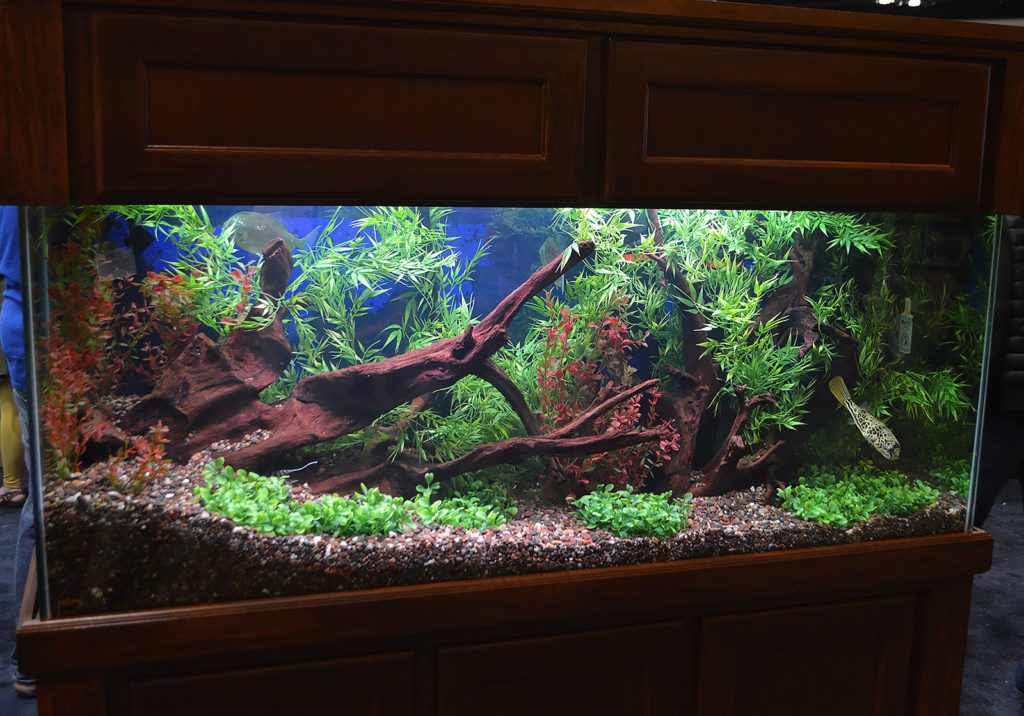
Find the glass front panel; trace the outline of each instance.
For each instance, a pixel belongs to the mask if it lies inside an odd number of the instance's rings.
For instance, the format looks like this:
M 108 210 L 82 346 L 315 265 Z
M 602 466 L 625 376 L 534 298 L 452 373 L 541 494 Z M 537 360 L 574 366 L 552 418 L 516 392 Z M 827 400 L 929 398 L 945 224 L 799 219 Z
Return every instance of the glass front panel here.
M 968 512 L 995 220 L 974 216 L 767 211 L 384 207 L 103 206 L 28 210 L 26 223 L 35 262 L 37 387 L 43 460 L 46 553 L 52 613 L 59 616 L 682 559 L 959 531 L 970 527 Z

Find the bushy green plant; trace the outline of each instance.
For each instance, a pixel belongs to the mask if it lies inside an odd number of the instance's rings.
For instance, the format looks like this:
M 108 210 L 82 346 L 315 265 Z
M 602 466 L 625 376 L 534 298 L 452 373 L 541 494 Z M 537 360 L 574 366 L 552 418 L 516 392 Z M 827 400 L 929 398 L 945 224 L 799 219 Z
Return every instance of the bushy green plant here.
M 277 380 L 260 394 L 268 404 L 286 398 L 296 383 L 310 375 L 373 361 L 463 333 L 473 319 L 473 301 L 463 294 L 463 284 L 470 281 L 478 264 L 488 253 L 488 241 L 480 242 L 473 254 L 463 255 L 450 243 L 445 218 L 449 210 L 441 208 L 367 207 L 354 223 L 355 235 L 340 244 L 335 237 L 352 219 L 352 211 L 342 206 L 327 214 L 311 247 L 294 250 L 296 272 L 283 297 L 274 301 L 260 291 L 258 280 L 261 258 L 239 259 L 231 240 L 215 227 L 202 206 L 100 206 L 86 216 L 120 214 L 133 223 L 165 235 L 175 244 L 177 257 L 164 281 L 189 297 L 191 317 L 223 336 L 236 327 L 259 328 L 285 308 L 281 318 L 292 340 L 293 358 Z M 344 446 L 371 447 L 385 433 L 394 432 L 393 457 L 410 447 L 423 462 L 441 462 L 461 455 L 481 443 L 494 442 L 523 433 L 517 416 L 495 389 L 480 379 L 468 378 L 434 396 L 434 404 L 407 417 L 408 406 L 401 406 L 376 420 L 373 427 L 343 439 Z M 368 334 L 374 312 L 397 317 L 394 323 Z M 401 420 L 405 429 L 387 431 Z M 250 314 L 253 305 L 264 309 Z
M 969 459 L 960 459 L 941 463 L 928 472 L 934 483 L 940 490 L 954 493 L 966 499 L 969 493 L 971 464 Z
M 936 503 L 939 491 L 918 480 L 911 482 L 908 477 L 897 472 L 880 470 L 866 461 L 850 467 L 809 467 L 799 478 L 798 482 L 780 490 L 784 508 L 806 520 L 846 528 L 855 522 L 869 519 L 876 514 L 906 515 Z
M 512 503 L 504 486 L 496 483 L 487 486 L 481 481 L 464 481 L 455 489 L 459 490 L 450 497 L 434 500 L 434 496 L 441 487 L 433 482 L 433 476 L 428 473 L 425 479 L 425 484 L 417 487 L 417 496 L 409 502 L 410 509 L 422 524 L 442 525 L 472 529 L 481 529 L 499 526 L 505 523 L 509 515 L 517 513 Z
M 237 524 L 280 535 L 321 533 L 342 536 L 382 534 L 401 530 L 415 521 L 425 524 L 445 525 L 476 529 L 501 525 L 516 511 L 505 489 L 497 485 L 485 486 L 478 482 L 462 481 L 461 486 L 465 493 L 434 500 L 439 487 L 429 474 L 425 485 L 419 487 L 417 497 L 409 501 L 383 494 L 375 488 L 369 489 L 364 486 L 351 496 L 326 495 L 303 503 L 295 499 L 289 486 L 279 477 L 268 477 L 226 466 L 222 457 L 207 464 L 204 470 L 205 485 L 196 487 L 195 496 L 207 509 L 225 516 Z
M 851 267 L 843 255 L 829 255 L 824 274 L 838 280 L 822 285 L 809 300 L 821 320 L 848 331 L 859 343 L 858 363 L 859 381 L 850 387 L 855 401 L 877 416 L 903 418 L 913 422 L 909 429 L 920 432 L 943 422 L 960 423 L 971 413 L 979 379 L 984 318 L 984 297 L 988 266 L 975 266 L 969 256 L 937 287 L 938 271 L 921 269 L 930 246 L 956 243 L 948 241 L 934 241 L 931 217 L 890 215 L 884 220 L 900 241 L 880 247 L 878 258 L 855 286 L 853 281 L 839 282 L 839 277 L 851 275 Z M 907 355 L 896 353 L 897 322 L 907 299 L 911 301 L 914 328 L 911 352 Z M 973 284 L 972 295 L 958 292 Z M 984 229 L 979 229 L 981 239 L 988 236 Z
M 655 494 L 634 492 L 632 486 L 627 485 L 624 489 L 616 489 L 614 485 L 607 484 L 572 502 L 579 519 L 586 527 L 604 529 L 621 537 L 640 536 L 670 539 L 687 527 L 692 497 L 688 492 L 682 499 L 672 500 L 671 493 Z
M 769 393 L 776 402 L 755 407 L 743 429 L 747 444 L 757 443 L 767 431 L 786 431 L 802 426 L 816 377 L 827 369 L 835 351 L 829 339 L 824 337 L 807 350 L 794 335 L 780 342 L 777 337 L 785 334 L 784 316 L 761 316 L 767 301 L 794 281 L 791 265 L 793 248 L 813 235 L 821 236 L 820 252 L 846 257 L 850 254 L 876 254 L 892 244 L 886 232 L 860 216 L 822 212 L 758 211 L 742 210 L 716 212 L 684 210 L 660 212 L 664 233 L 663 253 L 671 268 L 683 272 L 694 291 L 692 298 L 674 290 L 671 299 L 683 310 L 700 315 L 708 334 L 700 348 L 721 367 L 724 379 L 714 402 L 716 409 L 734 403 L 735 387 L 745 385 L 750 393 Z M 669 322 L 665 358 L 680 363 L 676 322 Z M 819 290 L 834 290 L 827 279 Z

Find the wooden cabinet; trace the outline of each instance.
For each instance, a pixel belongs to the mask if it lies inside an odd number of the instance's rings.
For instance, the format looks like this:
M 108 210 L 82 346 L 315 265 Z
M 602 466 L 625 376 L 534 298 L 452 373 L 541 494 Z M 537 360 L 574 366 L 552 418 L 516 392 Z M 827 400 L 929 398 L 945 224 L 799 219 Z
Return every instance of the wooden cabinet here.
M 681 713 L 686 694 L 692 687 L 687 668 L 691 633 L 682 623 L 674 622 L 636 627 L 441 649 L 438 658 L 438 712 L 440 716 L 522 716 L 558 716 L 608 714 L 619 716 L 650 716 Z
M 839 51 L 756 48 L 624 41 L 611 43 L 604 195 L 611 202 L 671 203 L 684 196 L 689 203 L 714 202 L 720 197 L 739 203 L 767 202 L 787 206 L 842 206 L 863 202 L 864 187 L 871 187 L 873 207 L 939 204 L 952 208 L 974 208 L 979 203 L 991 69 L 986 63 Z
M 337 202 L 442 200 L 465 195 L 481 201 L 514 201 L 542 195 L 556 202 L 579 196 L 587 42 L 580 39 L 441 29 L 98 11 L 73 12 L 68 36 L 72 51 L 70 133 L 73 195 L 94 199 L 259 196 L 281 199 L 322 197 Z
M 177 716 L 188 713 L 207 713 L 225 716 L 253 716 L 257 714 L 301 714 L 305 716 L 336 716 L 340 714 L 372 714 L 376 716 L 411 716 L 414 712 L 416 686 L 413 654 L 407 653 L 299 663 L 277 666 L 175 676 L 134 679 L 112 688 L 115 711 L 136 716 Z
M 972 575 L 990 566 L 991 537 L 979 532 L 628 566 L 37 621 L 23 613 L 17 641 L 21 667 L 39 678 L 39 715 L 100 714 L 111 716 L 170 713 L 231 714 L 325 713 L 436 716 L 534 714 L 541 716 L 678 716 L 686 714 L 908 714 L 936 716 L 957 714 Z
M 639 0 L 625 5 L 611 0 L 411 0 L 401 3 L 345 3 L 224 0 L 2 0 L 0 62 L 8 81 L 0 84 L 0 142 L 0 196 L 20 203 L 113 202 L 372 203 L 638 206 L 727 206 L 1024 212 L 1024 111 L 1024 29 L 680 0 Z
M 739 716 L 766 712 L 813 716 L 826 713 L 832 716 L 897 715 L 907 713 L 908 682 L 910 675 L 915 607 L 912 595 L 885 599 L 708 618 L 702 623 L 700 657 L 702 669 L 698 714 L 702 716 Z

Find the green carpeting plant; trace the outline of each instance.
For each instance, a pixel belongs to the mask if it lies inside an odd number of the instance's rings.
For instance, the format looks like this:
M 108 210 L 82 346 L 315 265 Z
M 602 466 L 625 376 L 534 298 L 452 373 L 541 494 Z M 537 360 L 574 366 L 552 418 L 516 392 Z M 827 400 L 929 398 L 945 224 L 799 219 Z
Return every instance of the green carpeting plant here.
M 429 473 L 425 476 L 425 484 L 417 487 L 417 496 L 408 503 L 410 509 L 422 524 L 428 524 L 477 529 L 496 527 L 505 523 L 508 516 L 516 513 L 516 508 L 512 506 L 506 489 L 499 483 L 485 485 L 480 481 L 464 481 L 455 494 L 449 497 L 435 500 L 434 495 L 440 490 L 440 486 L 433 482 L 433 475 Z
M 782 507 L 807 520 L 844 528 L 858 521 L 866 520 L 877 514 L 906 515 L 935 503 L 939 495 L 938 491 L 921 481 L 911 481 L 906 476 L 894 471 L 881 470 L 870 463 L 862 462 L 857 465 L 843 468 L 811 466 L 799 478 L 797 482 L 779 491 L 783 501 Z
M 577 514 L 579 521 L 589 528 L 601 528 L 621 537 L 640 536 L 670 539 L 687 527 L 692 498 L 688 492 L 682 499 L 671 500 L 671 493 L 658 494 L 635 493 L 630 485 L 620 490 L 611 484 L 606 484 L 571 503 Z
M 434 500 L 439 487 L 428 473 L 426 484 L 418 487 L 418 496 L 410 501 L 384 494 L 375 488 L 363 488 L 351 496 L 325 495 L 318 499 L 301 502 L 294 497 L 290 486 L 281 477 L 268 477 L 224 465 L 223 457 L 207 464 L 204 470 L 205 485 L 195 487 L 195 496 L 206 509 L 223 515 L 239 525 L 252 527 L 261 532 L 283 535 L 320 533 L 341 536 L 384 534 L 401 530 L 415 522 L 478 529 L 502 525 L 515 510 L 506 491 L 498 485 L 483 489 L 474 483 L 464 486 L 465 493 Z M 480 490 L 471 495 L 469 488 Z
M 347 499 L 330 494 L 316 501 L 300 502 L 292 496 L 290 487 L 279 477 L 267 477 L 225 465 L 222 457 L 208 464 L 204 470 L 206 485 L 195 488 L 195 495 L 207 509 L 223 515 L 237 524 L 280 535 L 318 533 L 348 536 L 363 534 L 381 534 L 400 529 L 410 520 L 403 500 L 382 494 L 376 489 L 363 489 Z

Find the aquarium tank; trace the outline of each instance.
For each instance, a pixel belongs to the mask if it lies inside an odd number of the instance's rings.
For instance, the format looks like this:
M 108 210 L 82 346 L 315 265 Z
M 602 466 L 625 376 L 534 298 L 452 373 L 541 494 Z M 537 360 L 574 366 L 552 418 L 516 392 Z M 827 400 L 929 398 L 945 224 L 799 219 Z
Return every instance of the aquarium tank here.
M 46 573 L 52 615 L 61 616 L 711 557 L 970 530 L 971 502 L 997 219 L 973 215 L 752 210 L 429 207 L 124 205 L 27 209 L 22 233 L 31 261 Z

